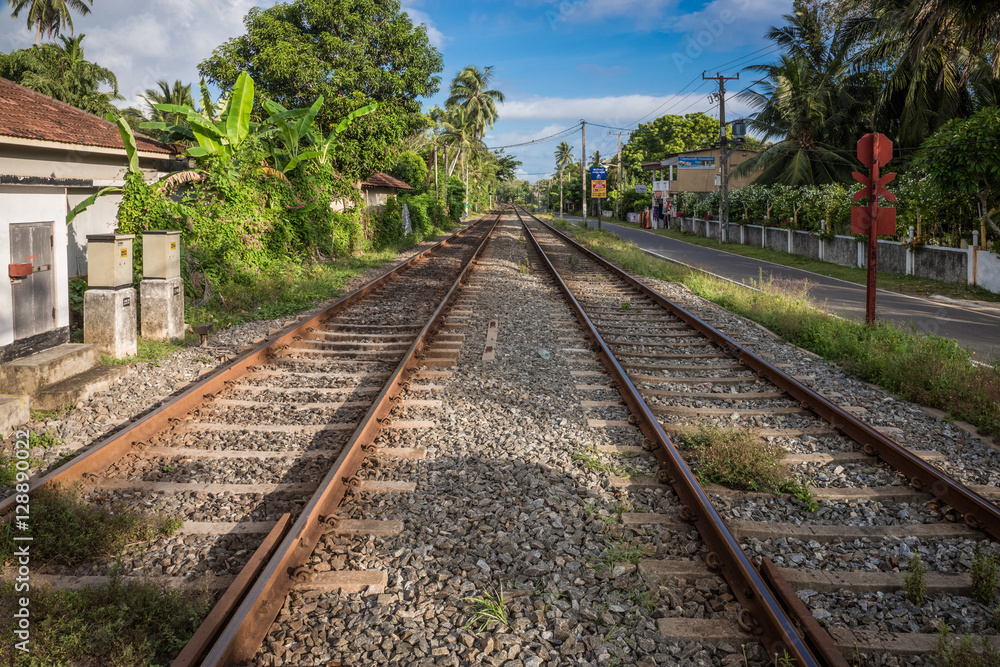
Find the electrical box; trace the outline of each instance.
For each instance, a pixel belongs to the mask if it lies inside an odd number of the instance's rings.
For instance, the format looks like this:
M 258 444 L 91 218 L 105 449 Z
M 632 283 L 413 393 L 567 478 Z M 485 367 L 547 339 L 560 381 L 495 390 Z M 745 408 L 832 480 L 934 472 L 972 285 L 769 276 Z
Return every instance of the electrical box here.
M 88 289 L 116 289 L 133 286 L 133 243 L 134 235 L 118 234 L 87 235 L 88 283 Z
M 180 277 L 180 231 L 152 231 L 143 233 L 143 279 L 162 279 L 166 280 Z

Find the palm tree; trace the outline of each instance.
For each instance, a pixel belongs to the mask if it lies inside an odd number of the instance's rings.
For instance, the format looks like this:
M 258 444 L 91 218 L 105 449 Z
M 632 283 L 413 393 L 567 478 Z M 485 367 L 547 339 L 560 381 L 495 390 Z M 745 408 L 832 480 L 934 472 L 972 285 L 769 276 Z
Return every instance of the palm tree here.
M 738 166 L 733 173 L 736 177 L 761 172 L 754 181 L 761 184 L 814 185 L 849 179 L 853 161 L 837 150 L 848 148 L 873 122 L 868 108 L 860 102 L 856 84 L 851 78 L 851 42 L 839 33 L 830 41 L 822 33 L 815 11 L 798 6 L 793 15 L 785 16 L 788 26 L 772 29 L 767 36 L 785 49 L 780 61 L 774 64 L 753 66 L 747 69 L 764 73 L 766 77 L 756 83 L 760 90 L 748 89 L 737 97 L 757 110 L 748 126 L 765 140 L 775 138 L 778 142 Z
M 471 150 L 478 150 L 483 148 L 483 144 L 476 134 L 476 126 L 464 107 L 458 106 L 448 113 L 447 119 L 442 121 L 443 132 L 440 136 L 441 141 L 446 145 L 455 149 L 455 156 L 447 171 L 449 178 L 460 159 L 465 175 L 466 203 L 466 212 L 468 208 L 469 176 L 469 168 L 466 153 Z
M 21 74 L 17 83 L 93 114 L 102 116 L 109 112 L 118 113 L 111 101 L 124 99 L 118 92 L 118 83 L 114 73 L 108 69 L 86 60 L 82 44 L 85 34 L 70 38 L 59 35 L 60 44 L 49 43 L 11 53 L 9 64 Z M 98 90 L 104 84 L 112 89 L 106 92 Z
M 458 74 L 452 82 L 450 96 L 446 102 L 446 107 L 452 108 L 460 105 L 466 112 L 478 138 L 482 138 L 487 128 L 492 129 L 498 116 L 497 103 L 503 104 L 505 97 L 501 91 L 487 89 L 493 79 L 492 66 L 488 66 L 481 70 L 470 64 Z
M 68 27 L 71 34 L 74 29 L 71 10 L 75 10 L 84 16 L 92 12 L 89 5 L 93 5 L 93 0 L 9 0 L 13 10 L 11 16 L 16 19 L 22 11 L 27 9 L 27 27 L 35 29 L 35 45 L 39 44 L 39 40 L 43 35 L 50 38 L 58 36 Z
M 192 84 L 183 84 L 181 80 L 176 80 L 173 85 L 161 79 L 157 84 L 157 88 L 149 88 L 139 97 L 146 102 L 146 107 L 143 111 L 147 121 L 154 122 L 162 122 L 169 125 L 187 126 L 187 115 L 182 113 L 164 112 L 155 107 L 159 104 L 166 104 L 196 108 L 192 92 Z M 149 135 L 164 141 L 180 141 L 180 137 L 170 136 L 167 132 L 159 130 L 148 130 Z
M 563 176 L 565 167 L 569 164 L 573 162 L 574 158 L 571 148 L 567 142 L 563 141 L 557 147 L 555 153 L 556 165 L 559 173 L 560 195 L 560 218 L 563 218 L 564 211 L 563 198 Z

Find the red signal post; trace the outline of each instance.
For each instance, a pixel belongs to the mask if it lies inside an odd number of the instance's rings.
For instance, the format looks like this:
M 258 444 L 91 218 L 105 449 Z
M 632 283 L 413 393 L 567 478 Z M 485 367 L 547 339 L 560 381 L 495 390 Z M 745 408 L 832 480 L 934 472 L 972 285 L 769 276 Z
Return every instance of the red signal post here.
M 875 324 L 875 306 L 877 267 L 877 235 L 892 235 L 896 233 L 896 208 L 879 208 L 879 196 L 895 203 L 896 197 L 884 187 L 895 178 L 896 173 L 889 173 L 880 177 L 880 167 L 888 163 L 892 157 L 892 142 L 883 134 L 871 133 L 862 137 L 857 146 L 857 157 L 862 164 L 872 169 L 869 177 L 859 172 L 853 172 L 854 178 L 866 187 L 852 197 L 855 202 L 870 196 L 868 206 L 851 208 L 851 218 L 852 234 L 868 234 L 868 263 L 866 308 L 867 322 L 870 327 Z

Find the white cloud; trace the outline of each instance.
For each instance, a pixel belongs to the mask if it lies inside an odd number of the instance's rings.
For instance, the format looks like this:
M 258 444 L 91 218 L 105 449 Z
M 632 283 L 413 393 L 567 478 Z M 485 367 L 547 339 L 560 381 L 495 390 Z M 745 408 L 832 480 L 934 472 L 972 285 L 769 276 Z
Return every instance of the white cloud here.
M 436 26 L 434 22 L 427 13 L 413 7 L 403 5 L 402 10 L 408 14 L 415 25 L 424 25 L 427 31 L 428 38 L 432 46 L 439 49 L 449 40 Z

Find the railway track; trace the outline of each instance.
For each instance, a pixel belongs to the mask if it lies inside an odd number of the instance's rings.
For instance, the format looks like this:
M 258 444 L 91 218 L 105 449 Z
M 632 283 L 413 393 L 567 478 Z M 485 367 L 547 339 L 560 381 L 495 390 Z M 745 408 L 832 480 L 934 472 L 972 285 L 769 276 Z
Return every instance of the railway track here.
M 348 488 L 376 493 L 396 491 L 391 485 L 366 484 L 356 477 L 394 406 L 405 405 L 398 397 L 404 388 L 433 393 L 434 386 L 412 385 L 418 369 L 452 365 L 454 336 L 441 331 L 444 311 L 501 217 L 492 213 L 341 300 L 316 317 L 275 336 L 80 457 L 32 483 L 31 489 L 81 482 L 89 500 L 146 511 L 156 506 L 185 521 L 179 533 L 149 545 L 144 553 L 119 561 L 126 578 L 152 578 L 178 588 L 207 587 L 220 591 L 210 613 L 173 665 L 228 665 L 252 658 L 289 591 L 302 583 L 339 588 L 352 573 L 316 578 L 308 565 L 311 552 L 325 531 L 347 534 L 385 529 L 376 523 L 343 521 L 336 510 Z M 57 586 L 96 583 L 107 579 L 111 563 L 82 573 L 56 569 L 35 578 Z M 0 502 L 0 513 L 7 513 L 19 502 L 14 495 Z M 406 449 L 383 451 L 381 456 L 408 456 Z
M 534 217 L 517 212 L 531 240 L 576 311 L 577 318 L 612 378 L 611 384 L 593 386 L 596 424 L 611 426 L 637 424 L 646 436 L 644 447 L 656 454 L 658 474 L 614 479 L 622 489 L 637 490 L 670 484 L 683 505 L 675 514 L 647 512 L 622 515 L 623 522 L 648 535 L 694 527 L 710 549 L 704 565 L 681 560 L 646 560 L 639 568 L 651 581 L 721 575 L 742 606 L 735 624 L 660 618 L 661 632 L 694 639 L 708 635 L 734 642 L 758 636 L 772 656 L 786 653 L 801 665 L 920 664 L 937 646 L 939 625 L 949 622 L 967 634 L 993 635 L 993 594 L 983 603 L 971 601 L 970 552 L 998 553 L 1000 511 L 992 501 L 1000 495 L 986 466 L 954 456 L 946 449 L 911 449 L 857 418 L 865 410 L 840 406 L 687 310 L 659 294 Z M 736 493 L 715 485 L 701 486 L 692 470 L 703 464 L 682 446 L 707 433 L 744 432 L 786 452 L 785 462 L 800 479 L 808 480 L 813 497 L 789 498 L 767 493 Z M 902 591 L 909 557 L 916 551 L 930 561 L 926 604 L 910 604 Z M 858 550 L 874 553 L 887 544 L 899 545 L 892 558 L 852 557 Z M 888 617 L 895 631 L 865 629 Z M 605 453 L 640 455 L 639 447 L 619 447 Z

